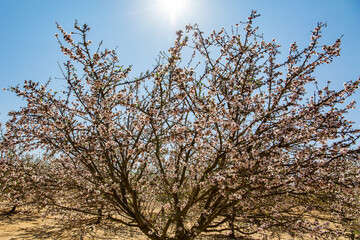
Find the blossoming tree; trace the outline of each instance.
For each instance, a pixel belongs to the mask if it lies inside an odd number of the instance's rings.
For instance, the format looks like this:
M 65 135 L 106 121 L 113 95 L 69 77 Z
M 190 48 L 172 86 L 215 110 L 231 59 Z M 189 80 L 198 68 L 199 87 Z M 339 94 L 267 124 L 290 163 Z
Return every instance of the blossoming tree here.
M 178 30 L 176 40 L 168 54 L 162 53 L 155 69 L 133 79 L 127 77 L 131 69 L 120 66 L 115 51 L 107 50 L 91 52 L 87 36 L 88 26 L 75 25 L 76 33 L 67 33 L 59 25 L 60 37 L 57 34 L 62 52 L 70 58 L 64 65 L 65 90 L 58 92 L 53 91 L 46 85 L 25 80 L 24 86 L 11 88 L 15 93 L 27 101 L 27 105 L 20 110 L 11 112 L 12 119 L 6 123 L 5 143 L 12 145 L 22 144 L 28 152 L 38 148 L 43 151 L 46 170 L 33 173 L 32 180 L 41 203 L 64 213 L 64 220 L 88 224 L 92 222 L 113 229 L 123 225 L 139 228 L 149 239 L 193 239 L 202 232 L 230 232 L 232 236 L 260 233 L 276 233 L 287 232 L 295 236 L 308 233 L 330 237 L 342 233 L 328 223 L 338 224 L 352 230 L 359 222 L 359 148 L 357 144 L 360 132 L 343 116 L 356 104 L 347 100 L 358 87 L 360 80 L 345 83 L 343 91 L 330 90 L 329 84 L 318 83 L 312 74 L 319 65 L 330 63 L 340 52 L 340 39 L 331 45 L 318 46 L 324 24 L 319 24 L 312 33 L 310 45 L 301 51 L 294 42 L 286 58 L 279 62 L 279 47 L 274 40 L 268 43 L 259 36 L 253 22 L 257 16 L 254 11 L 247 20 L 229 32 L 222 29 L 207 36 L 195 26 L 186 26 L 186 34 Z M 79 42 L 73 41 L 76 34 L 81 38 Z
M 0 140 L 2 147 L 0 154 L 0 202 L 2 206 L 0 208 L 0 215 L 8 215 L 15 214 L 18 206 L 24 206 L 24 204 L 29 207 L 33 200 L 33 189 L 31 184 L 29 184 L 29 179 L 30 181 L 32 175 L 38 175 L 39 173 L 35 171 L 40 169 L 36 166 L 37 162 L 31 155 L 21 153 L 21 151 L 13 149 L 12 147 L 5 144 L 2 138 Z M 37 206 L 39 205 L 35 204 Z

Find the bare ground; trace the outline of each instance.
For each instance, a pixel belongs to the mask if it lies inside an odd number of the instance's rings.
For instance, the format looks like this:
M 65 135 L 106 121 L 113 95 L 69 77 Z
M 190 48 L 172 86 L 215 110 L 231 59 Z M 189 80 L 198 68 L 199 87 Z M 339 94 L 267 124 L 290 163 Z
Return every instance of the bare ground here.
M 56 224 L 54 217 L 48 217 L 44 218 L 41 213 L 27 209 L 21 209 L 13 214 L 8 214 L 4 212 L 0 212 L 0 240 L 46 240 L 80 240 L 145 240 L 147 239 L 139 230 L 131 228 L 125 226 L 118 230 L 116 234 L 109 234 L 97 229 L 93 226 L 89 226 L 85 231 L 87 235 L 83 235 L 77 230 L 65 229 Z M 273 238 L 266 237 L 265 235 L 258 235 L 248 239 L 240 238 L 243 240 L 260 240 L 281 239 L 285 240 L 294 239 L 289 236 L 282 235 L 281 237 Z M 223 235 L 203 235 L 198 238 L 202 240 L 215 240 L 220 239 L 224 240 L 229 238 Z
M 41 240 L 57 240 L 64 239 L 68 240 L 72 239 L 91 240 L 144 240 L 148 239 L 140 232 L 135 229 L 125 227 L 119 231 L 117 235 L 110 235 L 90 227 L 85 237 L 78 234 L 79 232 L 68 230 L 64 230 L 56 225 L 53 219 L 49 218 L 43 218 L 40 214 L 27 212 L 19 212 L 10 215 L 4 214 L 0 214 L 0 240 Z M 215 240 L 220 239 L 224 240 L 229 238 L 222 235 L 204 235 L 198 239 L 205 240 Z M 245 238 L 240 238 L 243 240 L 261 240 L 270 239 L 263 236 L 256 236 L 258 237 L 243 239 Z M 292 239 L 288 237 L 283 237 L 280 239 Z
M 61 240 L 65 239 L 68 240 L 72 239 L 91 240 L 144 240 L 148 239 L 140 232 L 135 229 L 125 227 L 119 231 L 117 235 L 110 235 L 90 227 L 85 237 L 78 234 L 80 232 L 65 230 L 55 224 L 54 220 L 48 217 L 44 219 L 41 214 L 30 212 L 17 212 L 14 214 L 9 215 L 7 214 L 0 214 L 0 240 L 41 240 Z M 207 235 L 198 238 L 202 240 L 207 240 L 228 239 L 227 237 L 220 235 Z M 255 238 L 241 239 L 245 240 L 266 239 L 261 237 L 259 238 Z

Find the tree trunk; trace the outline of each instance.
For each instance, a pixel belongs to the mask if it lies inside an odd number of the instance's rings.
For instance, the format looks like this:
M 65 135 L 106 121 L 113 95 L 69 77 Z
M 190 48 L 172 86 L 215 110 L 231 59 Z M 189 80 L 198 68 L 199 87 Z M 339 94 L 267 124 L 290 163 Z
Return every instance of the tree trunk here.
M 15 213 L 17 207 L 15 203 L 12 208 L 10 208 L 12 209 L 2 214 L 3 215 L 11 215 Z
M 235 239 L 235 223 L 234 225 L 235 219 L 235 207 L 234 207 L 229 211 L 231 211 L 230 213 L 229 226 L 231 230 L 229 231 L 231 231 L 229 235 L 230 240 L 231 239 Z
M 100 224 L 102 217 L 102 210 L 100 209 L 98 209 L 98 217 L 96 223 L 96 224 Z
M 11 214 L 15 213 L 15 211 L 17 207 L 16 205 L 13 205 L 12 209 L 9 211 L 9 214 Z

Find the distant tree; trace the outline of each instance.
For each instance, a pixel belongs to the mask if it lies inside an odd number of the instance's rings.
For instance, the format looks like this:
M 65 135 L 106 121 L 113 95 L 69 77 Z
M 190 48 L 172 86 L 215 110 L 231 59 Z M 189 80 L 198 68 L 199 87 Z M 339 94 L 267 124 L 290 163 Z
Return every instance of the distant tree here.
M 36 169 L 36 161 L 30 156 L 22 155 L 20 151 L 16 151 L 11 148 L 0 152 L 0 201 L 3 205 L 0 209 L 0 215 L 10 215 L 16 213 L 18 206 L 27 205 L 31 203 L 32 196 L 34 195 L 29 188 L 31 186 L 28 178 L 31 178 L 29 169 L 34 170 Z
M 70 58 L 64 65 L 65 90 L 57 92 L 51 90 L 48 86 L 26 80 L 23 86 L 10 89 L 28 102 L 21 110 L 11 112 L 12 119 L 6 123 L 5 143 L 12 146 L 21 144 L 26 151 L 41 149 L 44 153 L 47 169 L 32 177 L 42 203 L 62 212 L 65 221 L 88 224 L 92 221 L 113 230 L 122 225 L 139 228 L 149 239 L 193 239 L 202 232 L 230 232 L 233 236 L 287 232 L 295 236 L 309 233 L 315 236 L 337 237 L 342 232 L 328 226 L 328 222 L 351 229 L 359 223 L 360 210 L 359 199 L 359 130 L 343 116 L 356 104 L 347 100 L 359 86 L 360 80 L 345 83 L 343 91 L 330 90 L 329 85 L 316 82 L 313 72 L 320 65 L 329 63 L 340 53 L 340 38 L 333 45 L 318 46 L 324 24 L 319 24 L 312 33 L 310 45 L 302 50 L 293 42 L 286 58 L 278 61 L 280 52 L 275 40 L 267 43 L 258 35 L 252 21 L 258 16 L 253 12 L 246 22 L 228 32 L 223 29 L 206 37 L 196 25 L 185 27 L 192 37 L 184 36 L 184 31 L 178 31 L 174 46 L 161 55 L 155 69 L 133 79 L 128 76 L 131 69 L 120 66 L 115 50 L 91 51 L 89 47 L 91 43 L 87 38 L 88 26 L 75 25 L 76 33 L 67 33 L 59 25 L 60 37 L 57 34 L 62 52 Z M 77 34 L 81 40 L 77 43 L 72 39 Z
M 5 205 L 11 205 L 11 209 L 5 209 L 0 208 L 0 214 L 11 214 L 15 213 L 17 206 L 17 200 L 15 200 L 19 197 L 15 195 L 19 192 L 16 188 L 13 187 L 18 185 L 15 179 L 14 178 L 15 174 L 15 170 L 12 159 L 6 158 L 2 156 L 0 158 L 0 201 L 9 203 Z

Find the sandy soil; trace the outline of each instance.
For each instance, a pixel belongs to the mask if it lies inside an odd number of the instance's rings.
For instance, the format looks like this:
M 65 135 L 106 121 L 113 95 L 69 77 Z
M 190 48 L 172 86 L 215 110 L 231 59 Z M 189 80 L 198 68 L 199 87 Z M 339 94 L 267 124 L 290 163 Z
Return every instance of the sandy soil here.
M 146 240 L 142 233 L 126 227 L 117 234 L 117 236 L 111 235 L 107 235 L 100 231 L 93 230 L 83 237 L 77 235 L 77 232 L 71 231 L 64 231 L 59 227 L 56 226 L 53 219 L 49 218 L 43 218 L 40 214 L 25 212 L 26 213 L 17 212 L 16 214 L 10 215 L 0 215 L 0 240 L 38 240 L 42 239 L 51 240 L 73 240 L 71 239 L 82 240 Z M 211 236 L 204 236 L 198 238 L 201 240 L 205 240 L 228 239 L 223 236 L 209 235 Z M 258 239 L 264 239 L 262 238 L 253 238 L 247 240 Z
M 73 239 L 90 240 L 100 239 L 107 240 L 124 240 L 126 239 L 133 240 L 137 239 L 142 240 L 146 239 L 141 232 L 125 227 L 119 231 L 119 232 L 116 236 L 107 234 L 90 226 L 85 237 L 75 230 L 65 230 L 56 224 L 54 218 L 50 217 L 44 218 L 41 214 L 31 210 L 32 209 L 17 209 L 18 211 L 14 214 L 4 214 L 0 209 L 0 240 L 38 240 L 42 239 L 53 240 L 69 240 Z M 2 207 L 3 210 L 4 204 L 0 204 Z
M 138 230 L 124 226 L 116 235 L 110 235 L 105 233 L 90 226 L 85 236 L 81 236 L 76 230 L 65 230 L 63 229 L 55 223 L 55 219 L 50 217 L 43 218 L 40 213 L 35 212 L 30 209 L 21 209 L 14 214 L 4 214 L 4 212 L 0 212 L 0 240 L 38 240 L 42 239 L 51 240 L 94 240 L 146 240 L 147 238 Z M 206 240 L 229 239 L 224 236 L 216 235 L 203 235 L 197 239 Z M 261 235 L 242 240 L 269 240 L 274 238 L 268 238 Z M 293 239 L 291 237 L 282 235 L 280 239 L 287 240 Z
M 81 236 L 76 230 L 65 230 L 61 227 L 57 225 L 54 217 L 48 217 L 44 218 L 41 213 L 37 212 L 30 208 L 17 208 L 16 214 L 5 214 L 4 210 L 9 211 L 12 206 L 5 202 L 0 202 L 0 240 L 68 240 L 142 240 L 148 239 L 139 230 L 125 226 L 118 231 L 116 235 L 110 235 L 99 230 L 94 229 L 90 226 L 85 236 Z M 198 240 L 208 240 L 229 239 L 224 236 L 214 235 L 207 235 L 205 236 L 199 236 Z M 252 240 L 263 239 L 263 238 L 251 238 L 242 240 Z
M 44 218 L 39 215 L 35 214 L 26 214 L 19 213 L 11 215 L 6 216 L 4 215 L 0 216 L 0 240 L 31 239 L 35 240 L 42 239 L 56 240 L 65 239 L 81 239 L 86 240 L 91 239 L 122 240 L 127 239 L 132 240 L 138 239 L 145 240 L 146 238 L 142 236 L 142 234 L 131 229 L 124 228 L 124 230 L 119 232 L 119 236 L 113 236 L 104 234 L 104 233 L 90 228 L 89 234 L 82 237 L 78 235 L 77 236 L 78 232 L 72 231 L 64 231 L 59 227 L 56 226 L 54 222 L 51 218 Z
M 77 234 L 79 233 L 72 231 L 64 231 L 59 227 L 57 227 L 53 219 L 49 218 L 44 218 L 39 214 L 28 212 L 23 213 L 17 212 L 16 214 L 10 215 L 0 215 L 0 240 L 38 240 L 42 239 L 51 240 L 80 240 L 78 239 L 85 240 L 145 240 L 147 239 L 141 232 L 125 227 L 116 236 L 112 235 L 107 235 L 103 232 L 90 229 L 87 235 L 82 237 Z M 228 239 L 227 237 L 218 235 L 208 235 L 206 236 L 199 236 L 198 240 L 223 240 Z M 245 240 L 267 240 L 269 239 L 259 236 L 254 238 L 242 239 Z M 282 238 L 283 240 L 292 239 L 287 237 Z

